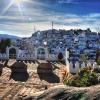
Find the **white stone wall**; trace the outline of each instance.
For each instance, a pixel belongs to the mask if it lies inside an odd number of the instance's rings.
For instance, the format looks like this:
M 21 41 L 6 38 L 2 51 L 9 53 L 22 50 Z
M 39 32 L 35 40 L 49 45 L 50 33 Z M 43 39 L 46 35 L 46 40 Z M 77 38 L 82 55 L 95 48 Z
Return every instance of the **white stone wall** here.
M 50 54 L 48 55 L 48 59 L 46 60 L 51 61 L 57 61 L 58 57 L 58 55 Z
M 69 72 L 72 73 L 77 73 L 79 70 L 79 63 L 78 62 L 74 63 L 70 62 L 69 65 Z
M 31 54 L 25 54 L 23 55 L 18 55 L 17 60 L 25 60 L 23 61 L 28 60 L 36 60 L 36 58 L 33 54 L 29 55 Z
M 77 61 L 78 62 L 72 63 L 74 62 L 69 62 L 69 66 L 66 67 L 69 67 L 69 73 L 77 73 L 81 67 L 82 68 L 89 67 L 94 68 L 98 68 L 99 67 L 96 62 L 94 62 L 88 61 L 87 63 L 83 62 L 81 63 Z
M 3 60 L 7 60 L 8 58 L 7 54 L 6 53 L 2 54 L 0 52 L 0 59 Z

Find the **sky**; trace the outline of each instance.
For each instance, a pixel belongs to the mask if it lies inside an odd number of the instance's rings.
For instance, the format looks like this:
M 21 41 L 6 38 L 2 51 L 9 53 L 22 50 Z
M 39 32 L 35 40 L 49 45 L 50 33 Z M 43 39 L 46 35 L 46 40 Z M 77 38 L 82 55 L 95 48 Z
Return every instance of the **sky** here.
M 27 37 L 32 35 L 35 31 L 42 30 L 46 30 L 51 29 L 52 21 L 54 22 L 54 29 L 67 29 L 65 30 L 74 29 L 85 29 L 89 28 L 93 31 L 98 31 L 100 27 L 100 0 L 0 0 L 0 34 L 5 34 L 14 35 L 22 37 Z

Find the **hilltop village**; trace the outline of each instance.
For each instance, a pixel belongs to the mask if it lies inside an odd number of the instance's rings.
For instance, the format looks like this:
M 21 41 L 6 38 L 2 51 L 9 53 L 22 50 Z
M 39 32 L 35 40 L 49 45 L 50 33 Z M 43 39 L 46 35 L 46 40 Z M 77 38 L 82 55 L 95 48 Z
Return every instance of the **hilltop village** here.
M 34 47 L 43 46 L 48 48 L 48 51 L 50 54 L 57 55 L 60 53 L 65 54 L 65 49 L 67 48 L 69 52 L 70 50 L 70 55 L 69 60 L 74 61 L 79 61 L 82 54 L 86 55 L 87 59 L 90 60 L 95 60 L 96 58 L 96 51 L 99 50 L 100 50 L 100 34 L 95 32 L 91 32 L 91 30 L 90 29 L 84 30 L 79 29 L 77 30 L 58 30 L 52 29 L 54 30 L 39 31 L 35 32 L 32 36 L 28 38 L 24 38 L 20 40 L 19 40 L 13 45 L 20 47 L 20 49 L 25 50 L 25 53 L 29 53 L 30 52 L 31 54 Z
M 9 39 L 3 40 L 0 41 L 1 45 L 0 46 L 0 58 L 0 98 L 3 100 L 41 100 L 42 97 L 44 99 L 42 100 L 58 99 L 65 100 L 69 99 L 74 100 L 75 97 L 78 100 L 82 99 L 87 100 L 92 100 L 92 98 L 95 98 L 95 100 L 99 100 L 100 88 L 100 76 L 100 34 L 95 32 L 91 32 L 91 30 L 90 29 L 84 30 L 58 30 L 52 29 L 54 30 L 39 31 L 35 32 L 31 37 L 27 38 L 18 39 L 10 41 Z M 95 85 L 97 86 L 92 86 Z M 87 88 L 82 88 L 85 87 Z

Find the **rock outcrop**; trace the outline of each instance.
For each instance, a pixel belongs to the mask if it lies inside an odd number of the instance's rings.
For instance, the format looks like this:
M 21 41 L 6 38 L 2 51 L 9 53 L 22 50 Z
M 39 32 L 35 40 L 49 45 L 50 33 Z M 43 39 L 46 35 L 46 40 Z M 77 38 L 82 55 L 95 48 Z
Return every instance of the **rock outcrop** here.
M 93 86 L 89 87 L 83 87 L 85 88 L 82 87 L 78 88 L 80 87 L 75 87 L 63 86 L 64 85 L 60 86 L 53 87 L 50 89 L 40 93 L 39 95 L 38 93 L 38 96 L 33 95 L 33 96 L 23 98 L 22 100 L 100 100 L 100 85 Z

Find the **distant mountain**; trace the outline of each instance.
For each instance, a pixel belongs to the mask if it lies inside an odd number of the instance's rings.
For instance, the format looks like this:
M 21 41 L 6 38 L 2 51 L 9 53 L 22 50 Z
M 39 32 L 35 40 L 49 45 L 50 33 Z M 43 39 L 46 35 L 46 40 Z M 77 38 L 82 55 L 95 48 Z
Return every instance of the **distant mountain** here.
M 7 39 L 8 38 L 13 40 L 20 39 L 22 38 L 20 37 L 11 35 L 5 34 L 0 34 L 0 40 L 3 39 Z

